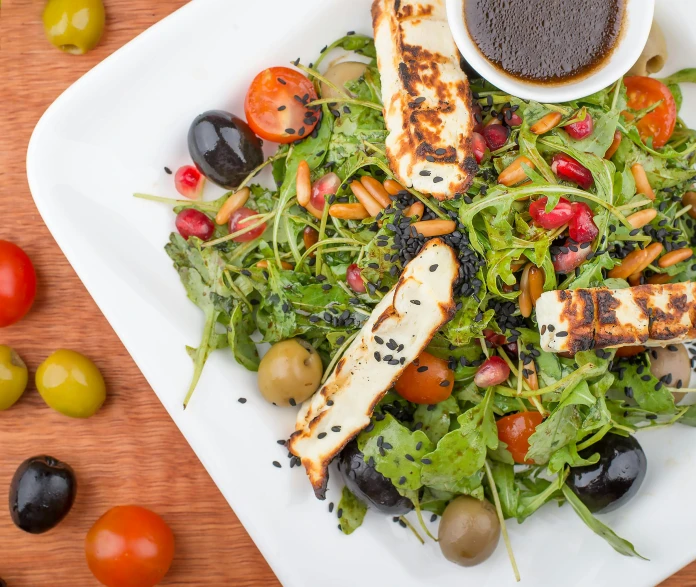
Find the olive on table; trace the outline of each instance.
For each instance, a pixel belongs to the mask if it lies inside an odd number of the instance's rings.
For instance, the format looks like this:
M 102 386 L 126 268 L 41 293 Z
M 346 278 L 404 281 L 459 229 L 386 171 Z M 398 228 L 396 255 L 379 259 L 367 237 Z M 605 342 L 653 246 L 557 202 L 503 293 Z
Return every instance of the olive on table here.
M 480 500 L 467 496 L 459 496 L 449 503 L 444 512 L 441 519 L 438 532 L 439 545 L 443 554 L 447 560 L 462 566 L 474 566 L 486 560 L 494 551 L 498 543 L 500 535 L 500 524 L 494 508 L 487 500 Z
M 260 362 L 258 374 L 258 384 L 260 392 L 267 401 L 280 406 L 296 405 L 306 400 L 316 391 L 320 384 L 323 372 L 322 359 L 310 343 L 298 338 L 294 338 L 274 344 Z
M 66 53 L 81 55 L 91 50 L 98 44 L 105 27 L 105 10 L 102 0 L 48 0 L 43 13 L 43 22 L 46 35 L 52 44 Z
M 12 479 L 10 487 L 10 511 L 13 522 L 19 528 L 29 533 L 36 534 L 43 533 L 53 528 L 68 514 L 75 500 L 77 484 L 73 470 L 69 465 L 49 456 L 36 456 L 26 460 L 19 466 Z
M 667 384 L 671 387 L 688 387 L 690 382 L 692 372 L 690 358 L 688 351 L 683 344 L 672 344 L 665 347 L 657 347 L 650 349 L 649 354 L 651 366 L 650 371 L 658 380 L 667 377 Z M 675 402 L 679 402 L 685 395 L 685 393 L 673 392 Z
M 106 398 L 106 389 L 104 380 L 99 370 L 93 362 L 86 357 L 74 351 L 62 349 L 54 352 L 38 367 L 36 374 L 36 385 L 40 394 L 48 406 L 66 416 L 77 418 L 87 418 L 95 414 L 102 405 Z
M 596 443 L 580 452 L 580 457 L 587 458 L 599 452 L 599 461 L 593 465 L 571 468 L 567 480 L 567 484 L 590 511 L 594 513 L 606 513 L 614 510 L 626 503 L 636 494 L 644 479 L 647 468 L 647 460 L 643 450 L 634 436 L 625 437 L 610 433 Z
M 359 62 L 344 61 L 333 65 L 325 72 L 323 77 L 339 89 L 349 93 L 345 86 L 347 82 L 359 79 L 365 72 L 367 68 L 367 64 Z M 325 82 L 321 83 L 321 95 L 323 99 L 345 97 L 344 94 L 337 91 Z
M 338 461 L 338 467 L 346 485 L 357 497 L 371 505 L 381 512 L 392 515 L 401 515 L 413 510 L 413 504 L 409 499 L 400 495 L 390 480 L 385 477 L 365 461 L 364 455 L 359 449 L 357 443 L 354 439 L 341 452 Z
M 26 365 L 16 352 L 11 347 L 4 345 L 0 345 L 0 410 L 4 410 L 8 409 L 17 402 L 25 390 L 28 382 L 28 371 Z
M 229 189 L 237 188 L 250 172 L 263 162 L 262 142 L 249 127 L 245 121 L 225 111 L 215 110 L 206 112 L 196 117 L 191 125 L 188 135 L 188 146 L 190 155 L 198 170 L 214 183 Z

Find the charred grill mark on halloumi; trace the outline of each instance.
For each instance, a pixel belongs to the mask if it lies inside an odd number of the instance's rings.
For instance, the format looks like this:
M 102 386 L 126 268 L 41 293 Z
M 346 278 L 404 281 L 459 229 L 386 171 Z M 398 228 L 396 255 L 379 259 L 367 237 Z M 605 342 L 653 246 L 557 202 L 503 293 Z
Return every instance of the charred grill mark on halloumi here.
M 646 285 L 618 290 L 600 288 L 547 292 L 540 297 L 537 303 L 537 318 L 540 330 L 542 349 L 552 352 L 575 352 L 592 348 L 613 348 L 632 345 L 659 346 L 696 339 L 696 306 L 695 285 L 689 282 L 680 284 Z M 594 323 L 591 329 L 587 324 L 590 314 L 588 307 L 588 296 L 592 299 Z M 557 334 L 559 328 L 568 332 L 568 336 L 559 338 Z M 568 307 L 575 308 L 575 317 L 569 312 Z M 587 318 L 583 323 L 581 315 Z M 593 334 L 588 338 L 590 330 Z
M 453 287 L 458 275 L 459 263 L 453 250 L 438 238 L 427 242 L 421 251 L 405 268 L 397 284 L 378 304 L 323 386 L 303 404 L 297 418 L 296 429 L 288 443 L 289 450 L 302 460 L 317 497 L 324 499 L 330 462 L 354 436 L 369 424 L 374 407 L 405 369 L 426 347 L 434 335 L 455 313 Z M 383 343 L 391 339 L 404 346 L 400 352 L 391 350 Z M 393 355 L 389 361 L 384 360 L 384 355 Z
M 443 200 L 467 190 L 477 170 L 472 148 L 473 119 L 471 95 L 468 81 L 459 64 L 459 53 L 448 25 L 444 0 L 374 0 L 372 10 L 378 66 L 380 72 L 385 123 L 389 132 L 386 142 L 387 157 L 396 177 L 405 185 Z

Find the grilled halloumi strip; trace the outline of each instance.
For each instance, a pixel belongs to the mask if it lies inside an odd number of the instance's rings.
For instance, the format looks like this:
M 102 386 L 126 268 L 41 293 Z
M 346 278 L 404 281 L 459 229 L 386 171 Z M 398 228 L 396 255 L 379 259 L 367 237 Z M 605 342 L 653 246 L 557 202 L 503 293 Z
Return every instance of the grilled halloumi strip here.
M 474 177 L 477 167 L 472 148 L 473 121 L 471 96 L 467 78 L 460 66 L 459 52 L 448 26 L 444 0 L 374 0 L 372 11 L 378 66 L 380 72 L 385 121 L 389 134 L 386 140 L 386 150 L 391 168 L 403 184 L 440 199 L 448 199 L 466 191 Z
M 598 288 L 545 292 L 539 299 L 536 307 L 542 347 L 545 351 L 573 353 L 594 348 L 614 348 L 631 345 L 662 346 L 673 343 L 696 340 L 696 285 L 689 282 L 677 284 L 646 285 L 617 290 Z
M 419 254 L 406 267 L 397 284 L 384 297 L 376 307 L 325 383 L 314 396 L 304 403 L 297 418 L 296 429 L 289 441 L 289 450 L 302 460 L 317 497 L 324 499 L 330 462 L 350 440 L 369 424 L 374 407 L 405 369 L 426 347 L 434 335 L 454 314 L 453 286 L 458 276 L 459 264 L 452 249 L 438 238 L 427 243 Z M 386 347 L 391 338 L 397 345 L 395 349 Z

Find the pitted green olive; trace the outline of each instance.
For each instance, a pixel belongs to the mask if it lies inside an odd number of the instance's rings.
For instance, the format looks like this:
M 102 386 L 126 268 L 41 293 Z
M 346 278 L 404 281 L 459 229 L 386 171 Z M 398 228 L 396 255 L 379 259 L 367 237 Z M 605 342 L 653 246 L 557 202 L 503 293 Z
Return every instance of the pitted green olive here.
M 325 72 L 324 77 L 336 87 L 347 92 L 345 85 L 347 82 L 359 79 L 364 73 L 367 68 L 365 63 L 346 61 L 335 64 Z M 321 90 L 322 98 L 338 98 L 343 96 L 328 84 L 322 81 Z
M 105 12 L 102 0 L 48 0 L 43 13 L 43 20 L 45 32 L 50 42 L 62 51 L 72 54 L 81 55 L 91 50 L 98 44 L 105 27 Z
M 0 410 L 5 410 L 9 408 L 18 401 L 26 388 L 28 379 L 28 373 L 26 365 L 15 351 L 8 346 L 0 345 Z
M 323 369 L 321 358 L 312 345 L 303 340 L 296 338 L 274 344 L 260 362 L 258 374 L 258 385 L 262 395 L 268 401 L 280 406 L 295 405 L 301 403 L 312 395 L 320 385 Z
M 443 554 L 449 561 L 462 566 L 474 566 L 486 560 L 494 551 L 499 540 L 500 532 L 500 524 L 494 508 L 488 501 L 466 496 L 460 496 L 449 503 L 444 512 L 440 522 L 438 534 L 439 544 Z
M 666 384 L 671 387 L 689 387 L 691 376 L 691 366 L 689 353 L 683 344 L 671 344 L 664 348 L 658 347 L 649 349 L 649 355 L 652 374 L 658 379 L 667 378 Z M 685 393 L 673 392 L 675 402 L 679 402 L 684 397 Z

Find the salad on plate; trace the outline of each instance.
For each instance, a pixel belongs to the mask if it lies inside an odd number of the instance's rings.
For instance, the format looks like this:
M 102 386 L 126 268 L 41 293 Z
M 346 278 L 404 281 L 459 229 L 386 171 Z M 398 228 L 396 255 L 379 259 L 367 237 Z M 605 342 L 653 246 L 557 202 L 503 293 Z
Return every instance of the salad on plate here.
M 682 123 L 680 83 L 696 81 L 696 70 L 684 70 L 663 79 L 631 75 L 590 96 L 561 104 L 543 104 L 505 94 L 469 69 L 448 37 L 420 50 L 394 42 L 389 28 L 404 15 L 389 12 L 378 0 L 373 11 L 376 38 L 351 32 L 324 48 L 312 63 L 295 62 L 263 70 L 250 83 L 242 112 L 208 111 L 193 120 L 187 141 L 193 164 L 177 170 L 174 180 L 183 200 L 136 193 L 136 197 L 172 204 L 176 228 L 165 247 L 189 297 L 205 314 L 201 344 L 189 350 L 194 372 L 183 406 L 189 402 L 210 353 L 228 348 L 240 365 L 258 373 L 259 392 L 269 403 L 298 410 L 296 431 L 285 430 L 290 467 L 304 466 L 317 498 L 324 499 L 332 461 L 346 484 L 336 510 L 340 529 L 348 535 L 359 527 L 368 509 L 387 514 L 421 540 L 435 539 L 425 518 L 440 519 L 437 535 L 444 557 L 466 567 L 486 560 L 503 537 L 517 575 L 505 520 L 522 522 L 548 502 L 568 503 L 583 521 L 622 555 L 642 556 L 594 515 L 622 506 L 639 491 L 648 463 L 634 432 L 677 424 L 696 425 L 696 408 L 687 405 L 693 358 L 685 343 L 696 340 L 696 303 L 694 295 L 696 228 L 696 132 Z M 201 200 L 206 179 L 230 190 L 216 200 Z M 445 19 L 439 1 L 433 10 L 408 25 Z M 280 145 L 272 155 L 263 157 L 263 142 Z

